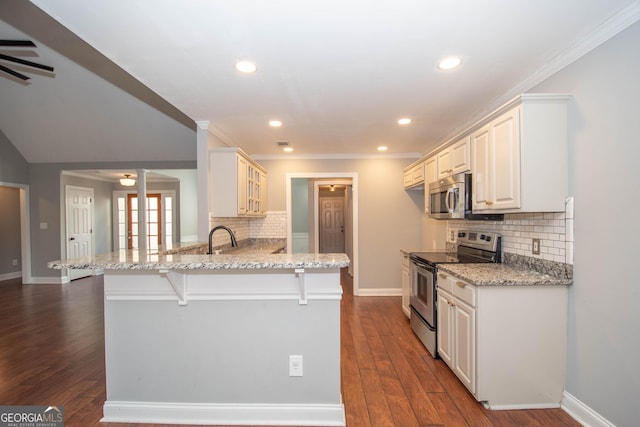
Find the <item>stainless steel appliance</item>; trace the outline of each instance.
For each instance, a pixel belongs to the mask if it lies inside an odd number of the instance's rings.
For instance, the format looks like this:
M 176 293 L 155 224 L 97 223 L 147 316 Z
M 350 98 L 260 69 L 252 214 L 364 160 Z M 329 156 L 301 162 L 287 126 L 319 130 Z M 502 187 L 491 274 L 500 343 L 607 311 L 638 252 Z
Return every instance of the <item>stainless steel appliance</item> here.
M 429 193 L 429 217 L 436 219 L 461 219 L 463 218 L 473 220 L 494 220 L 501 221 L 505 218 L 503 214 L 472 213 L 472 175 L 469 173 L 462 173 L 444 178 L 430 184 L 428 189 Z
M 434 358 L 438 358 L 437 349 L 437 278 L 438 264 L 449 263 L 472 263 L 501 262 L 501 237 L 498 233 L 461 230 L 457 236 L 457 252 L 414 252 L 410 254 L 411 268 L 411 293 L 410 298 L 411 318 L 410 323 L 413 330 Z

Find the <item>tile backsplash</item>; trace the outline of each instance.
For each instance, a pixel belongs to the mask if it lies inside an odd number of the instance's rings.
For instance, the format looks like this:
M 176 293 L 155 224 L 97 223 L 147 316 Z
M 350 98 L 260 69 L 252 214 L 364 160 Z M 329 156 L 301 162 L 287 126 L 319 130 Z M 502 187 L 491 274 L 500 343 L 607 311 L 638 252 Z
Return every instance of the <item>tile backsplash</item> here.
M 244 240 L 250 238 L 286 238 L 286 211 L 267 211 L 265 217 L 259 218 L 227 217 L 210 217 L 209 224 L 209 229 L 219 225 L 224 225 L 232 229 L 238 241 Z M 229 243 L 229 234 L 222 230 L 215 233 L 213 237 L 213 246 L 220 246 Z
M 447 225 L 447 236 L 456 235 L 458 230 L 462 229 L 498 232 L 502 237 L 502 252 L 568 264 L 573 264 L 573 250 L 574 246 L 573 235 L 573 198 L 567 198 L 566 212 L 537 213 L 505 214 L 504 221 L 484 221 L 450 220 Z M 533 238 L 540 239 L 540 254 L 532 254 L 532 242 Z

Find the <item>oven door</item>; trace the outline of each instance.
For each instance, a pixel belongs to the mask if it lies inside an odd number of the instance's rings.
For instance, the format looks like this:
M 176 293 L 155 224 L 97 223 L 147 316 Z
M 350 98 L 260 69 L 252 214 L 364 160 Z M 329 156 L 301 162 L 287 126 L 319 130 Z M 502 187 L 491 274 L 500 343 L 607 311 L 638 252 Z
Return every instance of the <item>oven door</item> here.
M 435 268 L 415 259 L 411 259 L 411 289 L 410 304 L 413 309 L 425 320 L 429 327 L 435 329 L 436 323 L 435 276 Z

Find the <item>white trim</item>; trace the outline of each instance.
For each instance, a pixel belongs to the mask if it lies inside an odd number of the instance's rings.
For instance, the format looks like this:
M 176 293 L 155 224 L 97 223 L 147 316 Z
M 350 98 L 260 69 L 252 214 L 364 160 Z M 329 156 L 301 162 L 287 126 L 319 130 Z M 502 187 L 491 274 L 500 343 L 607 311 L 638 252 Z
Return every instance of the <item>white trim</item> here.
M 319 253 L 320 223 L 319 211 L 320 203 L 320 186 L 325 185 L 340 185 L 351 186 L 352 182 L 349 180 L 343 180 L 337 179 L 339 180 L 315 181 L 314 184 L 314 229 L 314 249 L 316 253 Z M 344 218 L 344 210 L 348 207 L 344 206 L 343 209 L 343 220 Z M 344 199 L 344 197 L 335 197 L 337 198 Z M 346 241 L 345 246 L 346 248 Z
M 22 277 L 22 273 L 21 271 L 17 271 L 15 272 L 0 274 L 0 281 L 2 281 L 20 278 Z
M 353 276 L 353 295 L 360 295 L 359 290 L 359 215 L 358 201 L 359 199 L 358 182 L 358 172 L 300 173 L 292 173 L 290 172 L 286 174 L 286 208 L 287 230 L 287 253 L 292 254 L 292 221 L 291 214 L 292 210 L 291 193 L 291 182 L 293 178 L 324 179 L 322 178 L 351 179 L 352 193 L 352 201 L 353 231 L 352 241 L 353 258 L 351 261 Z
M 406 153 L 382 154 L 352 153 L 338 153 L 316 154 L 289 154 L 291 155 L 279 154 L 272 155 L 266 154 L 258 154 L 250 156 L 255 160 L 296 160 L 300 159 L 323 160 L 341 160 L 364 159 L 388 159 L 407 158 L 411 159 L 415 158 L 419 158 L 423 155 L 418 152 L 408 152 Z
M 206 404 L 162 402 L 138 402 L 106 401 L 103 407 L 104 417 L 99 421 L 107 422 L 170 424 L 232 425 L 293 425 L 316 426 L 346 426 L 344 404 Z
M 615 427 L 615 425 L 603 417 L 587 405 L 579 400 L 577 398 L 566 391 L 564 391 L 561 403 L 561 408 L 580 423 L 583 425 L 593 427 Z
M 359 288 L 359 296 L 401 296 L 402 292 L 401 288 Z
M 69 279 L 68 276 L 62 276 L 58 277 L 32 277 L 30 281 L 29 280 L 29 284 L 51 284 L 55 285 L 69 283 Z M 24 281 L 23 279 L 23 283 L 27 283 Z

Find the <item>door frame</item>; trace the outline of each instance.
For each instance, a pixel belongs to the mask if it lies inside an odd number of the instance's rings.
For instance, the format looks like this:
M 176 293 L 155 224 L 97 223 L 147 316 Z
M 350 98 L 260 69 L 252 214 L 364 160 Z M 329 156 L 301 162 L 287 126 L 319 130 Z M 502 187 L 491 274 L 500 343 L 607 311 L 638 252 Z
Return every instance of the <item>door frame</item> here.
M 353 295 L 359 295 L 359 276 L 358 213 L 358 172 L 320 173 L 310 173 L 286 173 L 286 194 L 287 232 L 287 253 L 292 254 L 292 202 L 291 197 L 292 179 L 296 178 L 319 179 L 329 179 L 333 178 L 344 183 L 348 178 L 352 181 L 347 185 L 351 185 L 352 191 L 352 220 L 353 224 L 352 241 L 353 258 L 351 262 L 353 274 Z M 314 209 L 315 233 L 317 233 L 318 225 L 317 209 L 319 192 L 314 190 Z M 318 239 L 316 235 L 315 243 L 317 252 Z
M 67 226 L 69 218 L 69 203 L 68 194 L 69 190 L 83 190 L 81 191 L 89 190 L 91 194 L 90 214 L 91 218 L 91 250 L 90 252 L 91 256 L 95 256 L 95 233 L 93 232 L 95 228 L 95 214 L 94 209 L 95 203 L 94 188 L 90 187 L 85 187 L 74 185 L 65 185 L 65 190 L 64 194 L 65 206 L 64 231 L 65 240 L 64 247 L 64 254 L 68 259 L 69 251 L 69 231 Z M 74 279 L 96 274 L 95 269 L 77 270 L 79 271 L 74 270 L 73 272 L 68 269 L 67 272 L 66 281 L 70 281 Z M 80 271 L 91 271 L 91 273 L 86 275 Z
M 30 227 L 30 204 L 29 185 L 23 184 L 12 183 L 0 181 L 0 186 L 15 188 L 19 189 L 20 218 L 21 240 L 21 246 L 22 282 L 24 284 L 29 284 L 33 283 L 33 278 L 31 272 L 31 250 Z

